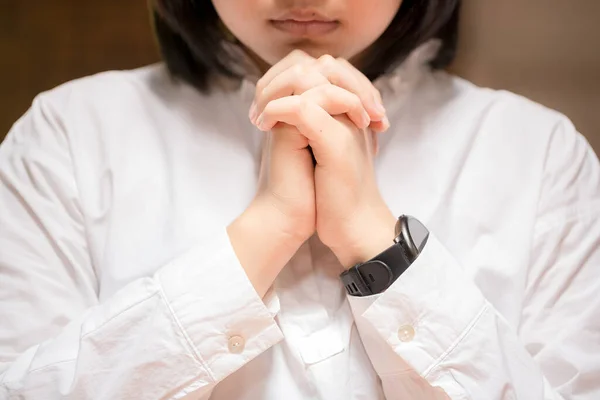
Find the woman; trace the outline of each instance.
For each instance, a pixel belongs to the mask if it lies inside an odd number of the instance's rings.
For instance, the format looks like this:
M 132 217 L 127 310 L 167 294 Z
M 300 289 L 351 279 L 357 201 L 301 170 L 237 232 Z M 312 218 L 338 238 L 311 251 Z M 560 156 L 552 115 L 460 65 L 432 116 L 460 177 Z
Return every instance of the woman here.
M 0 349 L 2 398 L 143 399 L 173 398 L 214 399 L 440 399 L 594 399 L 600 397 L 600 297 L 600 220 L 600 166 L 588 144 L 564 116 L 512 94 L 479 88 L 439 70 L 453 60 L 459 1 L 387 0 L 374 4 L 363 0 L 249 1 L 158 0 L 152 4 L 157 34 L 165 63 L 133 71 L 105 73 L 69 83 L 37 97 L 31 109 L 13 127 L 0 151 Z

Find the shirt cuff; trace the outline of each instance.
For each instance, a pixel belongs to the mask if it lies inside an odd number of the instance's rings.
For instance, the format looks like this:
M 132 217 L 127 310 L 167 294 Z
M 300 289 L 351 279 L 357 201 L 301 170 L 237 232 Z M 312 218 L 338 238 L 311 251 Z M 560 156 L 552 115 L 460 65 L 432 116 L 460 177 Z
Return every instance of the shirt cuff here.
M 273 293 L 268 294 L 267 307 L 250 282 L 232 247 L 227 232 L 224 230 L 215 234 L 209 242 L 191 249 L 157 272 L 157 278 L 176 322 L 179 326 L 185 339 L 214 382 L 220 381 L 266 350 L 283 339 L 283 335 L 274 319 L 278 309 L 278 300 Z
M 485 309 L 487 304 L 481 292 L 434 235 L 430 234 L 428 241 L 423 251 L 408 269 L 382 294 L 364 297 L 348 296 L 349 300 L 362 340 L 376 370 L 380 376 L 404 372 L 409 368 L 416 370 L 420 375 L 425 376 L 448 354 L 460 343 Z

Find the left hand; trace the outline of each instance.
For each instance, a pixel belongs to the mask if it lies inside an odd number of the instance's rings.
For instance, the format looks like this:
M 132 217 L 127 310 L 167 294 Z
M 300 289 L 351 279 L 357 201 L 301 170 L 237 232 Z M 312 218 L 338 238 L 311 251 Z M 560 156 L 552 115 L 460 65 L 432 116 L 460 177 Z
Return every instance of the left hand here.
M 266 104 L 255 122 L 260 130 L 268 131 L 279 122 L 295 126 L 307 139 L 315 158 L 316 229 L 321 241 L 331 249 L 346 268 L 374 257 L 392 244 L 396 219 L 383 200 L 377 186 L 373 164 L 374 153 L 373 132 L 368 127 L 371 122 L 364 110 L 360 96 L 329 82 L 316 86 L 298 95 L 277 98 L 270 100 L 262 98 L 261 94 L 269 93 L 268 86 L 259 93 L 256 104 Z M 358 79 L 363 85 L 362 91 L 373 91 L 372 84 L 361 73 L 345 61 L 338 61 L 343 69 L 354 76 L 361 74 Z

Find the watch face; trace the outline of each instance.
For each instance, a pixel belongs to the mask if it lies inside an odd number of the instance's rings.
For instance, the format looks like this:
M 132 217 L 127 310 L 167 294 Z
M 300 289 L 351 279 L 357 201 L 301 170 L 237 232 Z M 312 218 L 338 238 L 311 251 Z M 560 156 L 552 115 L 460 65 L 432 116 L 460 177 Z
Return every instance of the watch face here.
M 420 221 L 413 217 L 409 217 L 407 223 L 410 236 L 413 242 L 419 253 L 422 251 L 427 241 L 429 235 L 429 231 L 427 229 Z

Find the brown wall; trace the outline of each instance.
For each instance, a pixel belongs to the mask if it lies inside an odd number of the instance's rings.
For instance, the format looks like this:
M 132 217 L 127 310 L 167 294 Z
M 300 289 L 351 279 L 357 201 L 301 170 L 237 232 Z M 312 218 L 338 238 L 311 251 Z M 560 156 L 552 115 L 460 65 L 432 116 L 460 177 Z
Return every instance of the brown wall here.
M 147 64 L 158 60 L 150 28 L 148 13 L 144 2 L 137 0 L 103 1 L 59 0 L 0 0 L 0 88 L 0 140 L 20 114 L 25 112 L 36 94 L 69 80 L 109 69 L 127 69 Z
M 512 90 L 559 110 L 571 118 L 582 133 L 586 135 L 598 153 L 600 149 L 600 23 L 600 0 L 466 0 L 463 12 L 459 57 L 453 68 L 460 74 L 480 85 Z
M 460 53 L 453 70 L 481 85 L 513 90 L 562 111 L 571 117 L 596 148 L 600 150 L 600 36 L 600 1 L 596 0 L 464 0 Z M 145 2 L 128 0 L 119 1 L 43 0 L 3 0 L 0 15 L 0 138 L 28 107 L 35 94 L 68 80 L 104 70 L 132 68 L 158 60 L 149 26 Z

